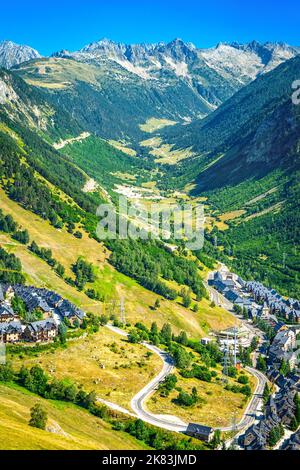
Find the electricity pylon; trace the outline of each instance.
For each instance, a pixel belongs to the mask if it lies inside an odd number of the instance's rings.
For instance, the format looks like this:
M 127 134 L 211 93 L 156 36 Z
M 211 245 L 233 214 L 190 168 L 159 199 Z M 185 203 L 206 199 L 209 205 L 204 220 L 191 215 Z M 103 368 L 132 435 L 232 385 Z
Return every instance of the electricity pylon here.
M 110 307 L 110 313 L 111 315 L 115 315 L 116 309 L 119 308 L 120 320 L 120 321 L 122 324 L 126 324 L 126 319 L 125 304 L 124 297 L 120 297 L 118 302 L 115 298 L 111 302 L 107 302 L 106 301 L 105 306 L 109 305 Z
M 223 382 L 226 383 L 227 383 L 228 379 L 228 375 L 229 359 L 229 342 L 228 333 L 227 335 L 225 345 L 223 363 Z

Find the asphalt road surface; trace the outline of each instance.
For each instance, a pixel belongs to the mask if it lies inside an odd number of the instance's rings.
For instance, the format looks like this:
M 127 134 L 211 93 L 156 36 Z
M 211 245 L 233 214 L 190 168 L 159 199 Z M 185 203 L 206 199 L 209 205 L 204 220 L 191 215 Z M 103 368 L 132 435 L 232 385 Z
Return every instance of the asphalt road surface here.
M 131 402 L 132 409 L 137 417 L 148 423 L 167 430 L 178 432 L 182 432 L 186 431 L 188 424 L 182 422 L 177 417 L 178 421 L 176 423 L 176 417 L 156 415 L 147 410 L 145 403 L 148 398 L 153 394 L 160 384 L 174 369 L 174 363 L 172 357 L 167 353 L 154 346 L 144 342 L 143 345 L 148 349 L 156 354 L 161 358 L 163 365 L 162 369 L 158 375 L 139 392 L 135 396 Z M 251 374 L 257 378 L 258 384 L 241 421 L 237 425 L 221 428 L 217 428 L 223 431 L 240 431 L 245 429 L 252 425 L 255 421 L 261 405 L 262 396 L 267 379 L 262 373 L 252 368 L 248 367 L 245 369 Z M 129 335 L 126 332 L 118 328 L 108 325 L 107 327 L 113 331 L 125 337 Z
M 150 344 L 144 342 L 143 345 L 152 352 L 158 355 L 161 359 L 163 363 L 162 369 L 158 375 L 139 392 L 131 401 L 131 407 L 137 417 L 146 422 L 164 429 L 178 432 L 182 432 L 186 431 L 188 424 L 178 424 L 170 417 L 163 417 L 153 414 L 147 410 L 144 403 L 158 387 L 161 382 L 169 375 L 171 374 L 174 368 L 174 363 L 172 358 L 169 354 Z M 128 336 L 128 334 L 121 329 L 108 325 L 108 328 L 117 333 L 123 336 Z
M 258 383 L 255 391 L 240 422 L 236 425 L 222 428 L 218 428 L 222 431 L 240 431 L 244 430 L 248 428 L 256 421 L 257 415 L 260 410 L 262 402 L 262 398 L 265 386 L 267 382 L 267 378 L 259 371 L 250 367 L 246 367 L 246 370 L 257 379 Z

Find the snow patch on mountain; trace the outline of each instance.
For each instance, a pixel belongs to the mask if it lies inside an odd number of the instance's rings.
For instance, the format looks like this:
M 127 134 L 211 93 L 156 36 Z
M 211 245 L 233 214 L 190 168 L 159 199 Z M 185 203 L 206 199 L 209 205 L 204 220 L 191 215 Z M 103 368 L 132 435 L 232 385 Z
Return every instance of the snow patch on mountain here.
M 150 74 L 148 72 L 144 67 L 138 66 L 133 64 L 127 60 L 123 60 L 116 58 L 110 58 L 113 60 L 128 71 L 138 76 L 143 79 L 148 80 L 152 78 Z
M 189 73 L 188 72 L 188 67 L 187 63 L 183 62 L 177 62 L 173 61 L 170 57 L 165 57 L 165 62 L 168 64 L 178 77 L 188 77 Z

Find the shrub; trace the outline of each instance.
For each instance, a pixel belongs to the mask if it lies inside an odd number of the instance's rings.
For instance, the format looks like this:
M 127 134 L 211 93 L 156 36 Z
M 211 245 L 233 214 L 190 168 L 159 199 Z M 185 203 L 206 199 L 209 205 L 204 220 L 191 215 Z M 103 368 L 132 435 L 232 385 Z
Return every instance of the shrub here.
M 36 403 L 31 409 L 31 417 L 29 423 L 30 426 L 40 429 L 45 430 L 47 422 L 47 413 L 40 403 Z
M 249 380 L 247 376 L 243 375 L 241 375 L 238 379 L 238 383 L 243 384 L 245 385 L 249 383 Z

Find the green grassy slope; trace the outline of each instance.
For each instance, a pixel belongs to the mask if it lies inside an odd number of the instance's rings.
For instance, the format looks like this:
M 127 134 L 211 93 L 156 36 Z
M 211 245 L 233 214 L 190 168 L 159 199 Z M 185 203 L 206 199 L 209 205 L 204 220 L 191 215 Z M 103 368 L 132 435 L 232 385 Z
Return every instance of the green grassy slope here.
M 149 177 L 149 173 L 153 168 L 151 161 L 128 155 L 118 150 L 103 140 L 93 135 L 81 142 L 75 142 L 68 145 L 62 150 L 75 164 L 86 172 L 104 187 L 113 195 L 112 190 L 115 184 L 123 183 L 126 178 L 122 178 L 122 174 L 128 175 L 132 175 L 132 184 L 140 184 L 144 181 L 148 181 Z
M 252 177 L 254 179 L 262 177 L 277 168 L 288 169 L 293 168 L 298 161 L 297 146 L 300 130 L 300 115 L 299 106 L 295 106 L 292 102 L 292 83 L 299 77 L 300 69 L 300 56 L 284 63 L 270 73 L 262 76 L 241 90 L 205 119 L 196 121 L 186 126 L 175 126 L 162 132 L 167 142 L 176 144 L 178 148 L 192 148 L 196 156 L 186 160 L 174 169 L 174 179 L 173 183 L 176 187 L 192 180 L 197 184 L 194 193 L 205 192 L 231 185 L 235 185 Z M 171 173 L 169 179 L 172 185 Z
M 299 296 L 299 217 L 300 123 L 300 107 L 292 104 L 292 83 L 300 75 L 300 58 L 296 57 L 242 89 L 207 118 L 202 121 L 194 122 L 181 130 L 178 125 L 163 132 L 170 142 L 177 142 L 178 147 L 191 146 L 198 155 L 187 160 L 170 170 L 167 185 L 177 187 L 193 180 L 194 184 L 191 194 L 208 197 L 209 213 L 217 217 L 228 211 L 245 210 L 244 216 L 229 223 L 229 230 L 225 232 L 215 229 L 207 235 L 208 243 L 205 248 L 213 257 L 221 259 L 247 278 L 254 278 L 279 289 L 285 295 Z
M 16 385 L 6 386 L 0 384 L 0 450 L 128 450 L 132 449 L 137 450 L 146 449 L 145 445 L 125 433 L 113 431 L 110 425 L 91 415 L 86 411 L 71 404 L 42 399 Z M 48 425 L 49 431 L 40 430 L 29 426 L 30 410 L 36 403 L 40 403 L 47 412 L 48 416 Z
M 196 116 L 206 114 L 212 109 L 188 83 L 174 76 L 168 77 L 168 83 L 164 83 L 154 80 L 145 80 L 134 74 L 127 71 L 114 62 L 103 63 L 100 68 L 94 64 L 80 63 L 76 61 L 63 58 L 49 58 L 33 61 L 19 66 L 14 70 L 30 84 L 39 88 L 52 103 L 61 107 L 65 112 L 74 114 L 81 125 L 85 129 L 107 139 L 127 139 L 135 141 L 142 140 L 143 133 L 138 126 L 150 118 L 181 119 L 180 116 Z M 211 75 L 224 85 L 224 79 L 211 70 Z M 229 93 L 233 91 L 229 85 Z
M 209 194 L 209 203 L 215 217 L 223 213 L 237 209 L 245 211 L 238 219 L 227 222 L 230 227 L 225 231 L 218 230 L 216 226 L 211 233 L 207 233 L 208 242 L 206 248 L 211 255 L 220 258 L 247 279 L 256 279 L 279 290 L 284 295 L 299 298 L 300 294 L 299 229 L 300 216 L 299 207 L 300 188 L 299 183 L 300 171 L 296 171 L 291 175 L 279 171 L 275 171 L 258 181 L 248 180 L 239 185 L 217 190 Z

